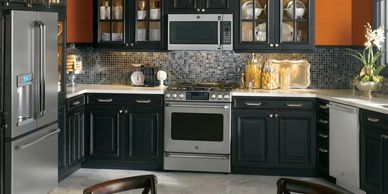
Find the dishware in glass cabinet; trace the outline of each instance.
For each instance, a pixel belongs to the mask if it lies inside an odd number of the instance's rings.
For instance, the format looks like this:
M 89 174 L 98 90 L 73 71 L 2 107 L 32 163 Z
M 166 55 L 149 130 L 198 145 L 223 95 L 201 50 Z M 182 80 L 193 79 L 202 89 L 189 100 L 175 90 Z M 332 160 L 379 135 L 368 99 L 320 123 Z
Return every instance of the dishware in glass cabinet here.
M 253 0 L 242 0 L 240 1 L 241 5 L 241 18 L 244 19 L 248 19 L 259 18 L 263 15 L 265 15 L 267 5 L 266 0 L 255 0 L 255 3 L 253 3 Z
M 161 27 L 160 22 L 150 22 L 150 41 L 160 41 L 161 39 Z
M 147 32 L 148 26 L 146 22 L 137 22 L 136 31 L 136 40 L 139 41 L 147 41 Z
M 308 0 L 282 0 L 282 6 L 280 6 L 284 9 L 283 14 L 283 18 L 285 18 L 295 20 L 299 19 L 299 20 L 303 19 L 307 19 L 305 17 L 307 10 L 308 4 Z
M 123 16 L 123 11 L 122 0 L 114 0 L 113 3 L 113 19 L 118 20 L 122 20 Z
M 160 18 L 161 13 L 160 0 L 150 0 L 150 19 L 155 20 L 161 19 Z
M 146 0 L 139 0 L 138 3 L 137 18 L 140 20 L 146 19 L 148 10 L 147 5 L 147 4 Z

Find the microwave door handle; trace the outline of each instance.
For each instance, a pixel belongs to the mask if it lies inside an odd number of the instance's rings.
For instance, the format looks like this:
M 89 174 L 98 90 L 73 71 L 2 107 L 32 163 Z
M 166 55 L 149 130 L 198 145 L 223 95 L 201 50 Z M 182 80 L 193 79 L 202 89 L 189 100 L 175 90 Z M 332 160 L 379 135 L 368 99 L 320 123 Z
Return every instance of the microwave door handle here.
M 224 33 L 222 32 L 221 31 L 221 23 L 220 19 L 221 21 L 221 16 L 218 16 L 218 33 L 219 31 L 218 36 L 218 49 L 221 49 L 221 33 Z

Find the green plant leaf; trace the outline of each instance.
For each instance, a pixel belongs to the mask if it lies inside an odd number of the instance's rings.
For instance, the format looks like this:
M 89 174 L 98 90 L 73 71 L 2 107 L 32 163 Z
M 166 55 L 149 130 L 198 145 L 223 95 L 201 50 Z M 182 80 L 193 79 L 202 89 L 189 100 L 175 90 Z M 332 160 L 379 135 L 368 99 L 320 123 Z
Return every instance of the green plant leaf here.
M 375 73 L 374 71 L 375 75 L 379 75 L 381 71 L 385 68 L 385 64 L 381 64 L 383 65 L 378 66 L 375 71 Z

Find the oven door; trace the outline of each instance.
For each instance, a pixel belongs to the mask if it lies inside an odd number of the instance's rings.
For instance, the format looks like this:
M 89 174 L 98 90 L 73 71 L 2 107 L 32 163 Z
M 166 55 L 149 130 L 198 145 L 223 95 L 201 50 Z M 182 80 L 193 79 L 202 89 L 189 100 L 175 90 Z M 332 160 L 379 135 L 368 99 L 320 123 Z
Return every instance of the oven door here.
M 166 102 L 165 113 L 165 152 L 193 153 L 229 154 L 230 154 L 231 120 L 230 122 L 231 110 L 230 103 L 210 103 L 176 102 Z
M 191 14 L 168 14 L 168 50 L 221 50 L 221 25 L 222 15 L 218 14 L 203 14 L 199 15 Z

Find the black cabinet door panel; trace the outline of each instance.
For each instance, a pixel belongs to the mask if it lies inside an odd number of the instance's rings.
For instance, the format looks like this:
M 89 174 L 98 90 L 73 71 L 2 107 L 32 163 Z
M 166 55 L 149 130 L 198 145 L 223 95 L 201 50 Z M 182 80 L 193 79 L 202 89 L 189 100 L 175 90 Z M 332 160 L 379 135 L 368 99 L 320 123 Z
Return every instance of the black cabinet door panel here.
M 129 130 L 128 137 L 129 151 L 128 156 L 135 159 L 147 158 L 151 159 L 154 158 L 158 158 L 159 155 L 158 146 L 160 143 L 158 138 L 160 133 L 158 124 L 159 120 L 159 114 L 153 114 L 129 113 Z
M 68 158 L 68 164 L 71 165 L 77 164 L 83 161 L 84 157 L 84 113 L 83 109 L 78 111 L 72 112 L 68 114 L 67 131 L 67 136 Z
M 94 158 L 109 159 L 120 158 L 120 134 L 121 116 L 117 109 L 106 107 L 108 108 L 104 108 L 94 109 L 89 112 L 90 148 L 90 155 Z
M 269 113 L 261 111 L 235 111 L 233 118 L 233 143 L 232 147 L 233 151 L 232 157 L 234 166 L 248 166 L 267 167 L 272 166 L 273 160 L 273 153 L 272 149 L 273 141 L 273 132 L 272 128 L 273 122 L 269 117 Z
M 58 126 L 61 131 L 60 132 L 58 136 L 58 166 L 59 170 L 60 170 L 64 169 L 67 165 L 67 148 L 66 150 L 67 144 L 66 136 L 67 132 L 65 122 L 66 117 L 65 116 L 65 111 L 66 111 L 64 106 L 60 107 L 59 106 L 58 115 Z
M 363 125 L 361 128 L 361 185 L 362 189 L 371 193 L 380 194 L 378 193 L 383 193 L 383 157 L 382 159 L 383 147 L 382 141 L 380 130 L 375 127 L 367 125 Z
M 315 168 L 315 141 L 316 138 L 315 133 L 315 117 L 313 112 L 295 111 L 286 111 L 284 112 L 280 112 L 278 121 L 275 123 L 279 126 L 274 128 L 278 129 L 277 130 L 277 135 L 274 136 L 278 138 L 275 144 L 277 157 L 276 162 L 279 167 L 304 168 Z

